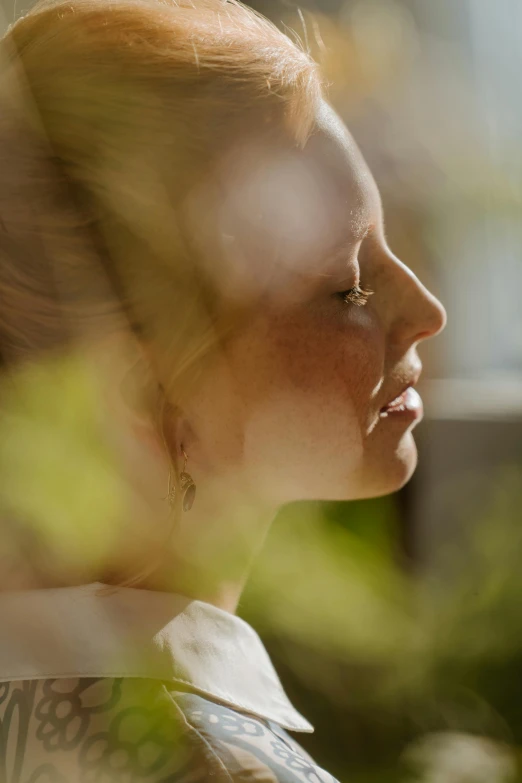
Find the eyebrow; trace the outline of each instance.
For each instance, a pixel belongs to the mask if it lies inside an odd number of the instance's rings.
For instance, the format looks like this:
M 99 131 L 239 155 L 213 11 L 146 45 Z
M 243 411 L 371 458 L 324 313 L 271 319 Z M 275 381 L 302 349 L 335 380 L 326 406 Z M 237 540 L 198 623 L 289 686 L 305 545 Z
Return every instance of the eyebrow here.
M 325 254 L 325 258 L 331 261 L 333 261 L 345 251 L 348 251 L 355 245 L 363 242 L 374 226 L 373 223 L 364 224 L 362 220 L 358 231 L 351 232 L 350 235 L 345 237 L 330 248 Z
M 325 253 L 323 257 L 326 265 L 330 264 L 333 266 L 338 259 L 345 253 L 348 253 L 356 244 L 362 244 L 371 231 L 375 229 L 378 222 L 381 220 L 384 232 L 384 216 L 381 195 L 376 187 L 377 201 L 377 214 L 374 215 L 370 205 L 366 200 L 361 204 L 351 210 L 346 221 L 345 232 L 344 237 L 331 246 Z M 336 273 L 331 269 L 322 273 L 325 277 Z

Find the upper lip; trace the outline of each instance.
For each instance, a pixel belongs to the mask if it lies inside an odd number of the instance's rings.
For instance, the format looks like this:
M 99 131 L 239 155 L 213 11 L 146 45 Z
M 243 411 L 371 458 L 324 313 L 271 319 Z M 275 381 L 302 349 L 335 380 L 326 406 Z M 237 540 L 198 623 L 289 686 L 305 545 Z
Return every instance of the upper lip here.
M 402 385 L 397 385 L 395 393 L 390 398 L 389 396 L 388 401 L 381 409 L 381 411 L 385 410 L 388 406 L 405 392 L 408 388 L 413 387 L 418 383 L 422 370 L 421 366 L 411 370 L 407 376 L 408 380 L 402 381 Z

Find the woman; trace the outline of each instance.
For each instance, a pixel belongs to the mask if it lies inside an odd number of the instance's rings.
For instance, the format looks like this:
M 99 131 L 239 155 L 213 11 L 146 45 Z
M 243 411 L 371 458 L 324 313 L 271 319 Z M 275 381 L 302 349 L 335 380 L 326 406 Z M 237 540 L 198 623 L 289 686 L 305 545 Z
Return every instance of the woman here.
M 325 100 L 316 64 L 270 24 L 234 1 L 74 0 L 39 4 L 11 28 L 3 41 L 1 144 L 2 174 L 0 244 L 0 350 L 6 376 L 14 381 L 41 366 L 55 379 L 54 396 L 62 406 L 61 357 L 81 356 L 96 378 L 105 441 L 118 456 L 130 495 L 123 511 L 90 518 L 89 535 L 73 553 L 43 529 L 5 582 L 0 604 L 3 632 L 0 646 L 2 781 L 75 781 L 330 780 L 285 732 L 313 730 L 289 703 L 256 633 L 234 614 L 248 569 L 279 506 L 298 499 L 359 499 L 396 491 L 410 478 L 417 460 L 412 431 L 423 412 L 415 387 L 421 371 L 417 344 L 444 328 L 444 308 L 386 246 L 378 190 L 349 133 Z M 18 448 L 1 460 L 6 488 L 25 458 Z M 28 519 L 11 503 L 8 516 L 11 531 Z M 83 477 L 75 474 L 79 450 L 69 459 L 80 492 Z M 3 392 L 4 412 L 16 397 Z

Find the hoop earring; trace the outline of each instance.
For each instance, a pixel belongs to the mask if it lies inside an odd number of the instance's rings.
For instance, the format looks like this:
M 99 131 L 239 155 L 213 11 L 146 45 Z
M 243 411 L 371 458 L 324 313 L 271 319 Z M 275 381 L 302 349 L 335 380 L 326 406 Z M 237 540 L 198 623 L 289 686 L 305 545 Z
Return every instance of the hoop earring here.
M 179 484 L 182 495 L 182 506 L 184 513 L 191 509 L 194 502 L 196 491 L 196 485 L 190 474 L 186 472 L 186 467 L 188 459 L 186 452 L 181 448 L 184 459 L 183 469 L 179 478 Z M 172 477 L 172 468 L 169 472 L 167 499 L 171 507 L 174 507 L 176 502 L 176 487 Z

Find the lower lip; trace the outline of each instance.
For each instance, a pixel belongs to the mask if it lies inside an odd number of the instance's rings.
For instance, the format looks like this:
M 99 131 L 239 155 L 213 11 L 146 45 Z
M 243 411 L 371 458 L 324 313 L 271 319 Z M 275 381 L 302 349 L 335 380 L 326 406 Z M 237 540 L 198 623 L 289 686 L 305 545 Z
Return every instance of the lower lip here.
M 415 389 L 409 387 L 392 407 L 388 407 L 380 411 L 380 418 L 406 418 L 413 421 L 422 419 L 423 413 L 423 405 L 421 397 Z

